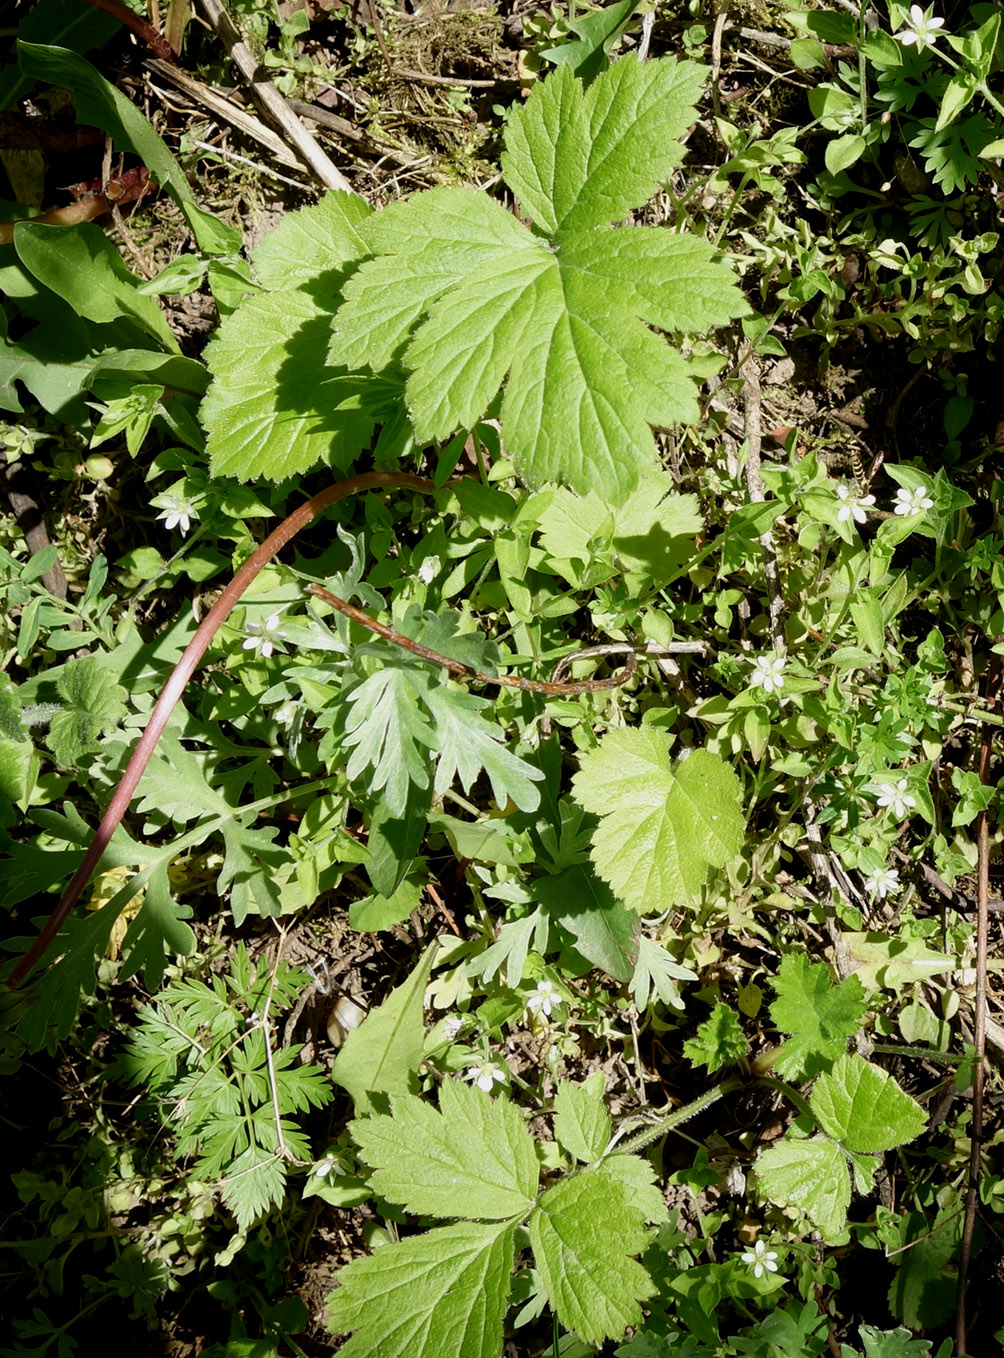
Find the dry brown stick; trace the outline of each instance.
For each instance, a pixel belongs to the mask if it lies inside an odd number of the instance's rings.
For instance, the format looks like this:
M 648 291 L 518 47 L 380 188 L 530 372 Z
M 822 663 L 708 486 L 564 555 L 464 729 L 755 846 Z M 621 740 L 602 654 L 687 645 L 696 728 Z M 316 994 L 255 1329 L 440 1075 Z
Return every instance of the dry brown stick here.
M 429 163 L 429 157 L 416 157 L 403 152 L 376 138 L 371 133 L 360 128 L 345 118 L 319 106 L 298 100 L 290 100 L 290 106 L 299 116 L 310 119 L 360 147 L 408 169 L 421 168 Z
M 287 167 L 302 170 L 302 163 L 274 131 L 245 109 L 234 103 L 221 92 L 195 79 L 183 71 L 151 58 L 146 65 L 154 74 L 175 86 L 187 99 L 211 113 L 213 117 L 227 123 L 239 133 L 265 147 L 274 158 Z
M 201 0 L 201 4 L 220 40 L 224 45 L 261 108 L 289 139 L 298 154 L 325 187 L 351 193 L 352 187 L 296 116 L 285 99 L 270 81 L 260 79 L 258 64 L 239 30 L 220 0 Z
M 982 1149 L 984 1076 L 987 1020 L 987 980 L 989 869 L 988 817 L 985 810 L 978 815 L 976 828 L 978 853 L 977 897 L 978 903 L 974 1048 L 975 1060 L 970 1135 L 970 1153 L 965 1217 L 960 1244 L 955 1322 L 955 1348 L 959 1358 L 967 1351 L 966 1301 L 968 1277 L 977 1208 Z M 993 729 L 987 722 L 982 725 L 979 770 L 980 784 L 987 785 L 990 781 Z M 1001 658 L 992 653 L 987 674 L 985 704 L 991 712 L 995 706 L 1001 678 Z
M 761 391 L 755 357 L 750 356 L 742 366 L 745 438 L 747 443 L 746 480 L 750 502 L 763 502 L 765 498 L 760 470 L 762 438 L 761 421 Z M 772 530 L 768 529 L 759 539 L 763 554 L 765 578 L 768 596 L 768 612 L 771 638 L 775 651 L 781 654 L 786 646 L 782 622 L 783 602 Z

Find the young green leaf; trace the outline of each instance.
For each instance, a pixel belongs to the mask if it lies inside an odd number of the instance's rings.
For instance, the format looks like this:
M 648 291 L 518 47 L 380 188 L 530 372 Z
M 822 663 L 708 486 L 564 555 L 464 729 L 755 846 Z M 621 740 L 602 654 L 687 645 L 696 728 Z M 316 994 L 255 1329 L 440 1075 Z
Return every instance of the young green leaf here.
M 340 1284 L 329 1298 L 326 1321 L 333 1333 L 357 1331 L 339 1351 L 347 1358 L 498 1358 L 502 1348 L 502 1324 L 514 1258 L 514 1225 L 505 1223 L 458 1222 L 380 1248 L 373 1256 L 357 1258 L 338 1274 Z
M 645 1249 L 649 1235 L 630 1188 L 614 1176 L 588 1169 L 555 1185 L 543 1195 L 528 1224 L 536 1266 L 549 1301 L 562 1324 L 587 1342 L 598 1345 L 606 1338 L 619 1338 L 629 1325 L 638 1325 L 642 1317 L 640 1303 L 658 1291 L 645 1268 L 634 1257 Z
M 820 1076 L 810 1096 L 810 1106 L 822 1129 L 851 1150 L 872 1153 L 888 1150 L 912 1140 L 926 1127 L 927 1119 L 922 1108 L 902 1090 L 893 1077 L 856 1054 L 843 1055 L 835 1064 L 831 1072 Z
M 525 1215 L 532 1208 L 540 1171 L 533 1144 L 517 1108 L 503 1099 L 495 1099 L 473 1087 L 448 1078 L 441 1086 L 439 1112 L 415 1096 L 397 1095 L 392 1098 L 393 1115 L 356 1119 L 351 1130 L 364 1160 L 373 1167 L 372 1184 L 379 1194 L 417 1214 L 500 1220 Z
M 487 774 L 496 803 L 504 808 L 510 800 L 522 811 L 534 811 L 540 803 L 539 790 L 533 785 L 545 776 L 539 769 L 514 755 L 501 743 L 505 737 L 498 727 L 487 723 L 478 714 L 491 705 L 489 701 L 458 689 L 443 686 L 429 688 L 424 699 L 435 723 L 439 752 L 434 788 L 436 795 L 441 795 L 458 775 L 466 793 L 483 771 Z
M 705 1065 L 710 1073 L 738 1060 L 747 1050 L 748 1042 L 735 1013 L 727 1004 L 719 1003 L 715 1007 L 710 1017 L 699 1026 L 696 1037 L 684 1042 L 684 1054 L 695 1065 Z
M 806 957 L 789 954 L 782 959 L 775 987 L 778 997 L 770 1007 L 771 1016 L 781 1031 L 792 1035 L 784 1044 L 775 1063 L 778 1073 L 787 1080 L 811 1078 L 841 1056 L 848 1040 L 858 1031 L 867 1006 L 864 988 L 854 974 L 835 986 L 825 965 L 812 962 Z
M 495 202 L 461 189 L 439 188 L 385 210 L 362 230 L 376 257 L 364 263 L 346 286 L 331 351 L 333 362 L 380 367 L 402 358 L 410 373 L 406 392 L 417 438 L 428 441 L 474 426 L 508 378 L 500 417 L 505 441 L 523 477 L 531 483 L 562 478 L 584 493 L 592 489 L 616 502 L 624 499 L 644 474 L 658 471 L 650 426 L 697 418 L 695 379 L 687 360 L 648 327 L 688 334 L 724 322 L 746 310 L 731 274 L 705 241 L 654 228 L 609 226 L 643 204 L 680 157 L 678 139 L 692 120 L 702 76 L 698 67 L 668 59 L 643 64 L 628 56 L 584 90 L 567 65 L 548 77 L 508 119 L 503 167 L 509 184 L 545 239 L 528 231 Z
M 627 906 L 638 911 L 658 911 L 692 900 L 700 890 L 710 866 L 721 867 L 741 850 L 744 822 L 739 806 L 740 780 L 719 757 L 699 749 L 671 768 L 666 737 L 650 728 L 616 730 L 606 735 L 596 749 L 584 755 L 572 788 L 581 805 L 601 817 L 592 839 L 595 868 Z
M 828 1241 L 834 1241 L 844 1232 L 851 1193 L 851 1182 L 845 1155 L 839 1146 L 828 1140 L 791 1140 L 785 1139 L 766 1149 L 756 1162 L 757 1177 L 765 1194 L 774 1202 L 794 1205 L 802 1209 Z
M 611 1134 L 610 1118 L 599 1092 L 592 1092 L 584 1086 L 564 1081 L 559 1083 L 555 1099 L 554 1135 L 564 1149 L 584 1163 L 588 1164 L 598 1160 L 606 1148 Z
M 653 990 L 663 1004 L 679 1010 L 684 1007 L 676 984 L 678 980 L 698 980 L 696 973 L 676 962 L 665 948 L 642 934 L 637 940 L 638 958 L 631 980 L 631 995 L 636 1008 L 642 1013 L 647 1007 Z
M 101 733 L 116 725 L 126 711 L 124 703 L 125 690 L 119 685 L 97 655 L 87 655 L 67 662 L 58 676 L 57 689 L 65 707 L 52 718 L 46 743 L 60 767 L 73 768 L 92 752 Z

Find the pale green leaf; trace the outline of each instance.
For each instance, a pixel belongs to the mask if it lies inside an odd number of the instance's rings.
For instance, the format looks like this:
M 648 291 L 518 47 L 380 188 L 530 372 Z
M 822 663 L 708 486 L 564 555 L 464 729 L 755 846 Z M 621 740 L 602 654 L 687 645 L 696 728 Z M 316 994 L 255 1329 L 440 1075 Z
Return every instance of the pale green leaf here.
M 528 1224 L 537 1269 L 549 1301 L 562 1324 L 588 1343 L 599 1344 L 606 1338 L 619 1338 L 628 1326 L 640 1323 L 642 1315 L 640 1303 L 658 1291 L 644 1267 L 634 1257 L 644 1250 L 648 1241 L 643 1212 L 637 1208 L 631 1189 L 616 1177 L 597 1170 L 587 1170 L 559 1182 L 543 1195 Z
M 563 1148 L 579 1160 L 587 1164 L 599 1159 L 609 1143 L 611 1131 L 610 1117 L 600 1093 L 591 1091 L 584 1086 L 560 1081 L 555 1098 L 554 1136 Z
M 429 689 L 424 699 L 433 719 L 440 751 L 434 786 L 436 795 L 440 795 L 459 777 L 466 793 L 484 770 L 488 777 L 496 803 L 504 809 L 510 799 L 521 811 L 533 811 L 539 805 L 540 795 L 534 784 L 545 777 L 541 771 L 513 754 L 502 744 L 503 732 L 477 715 L 491 705 L 489 701 L 455 688 L 443 686 Z
M 428 786 L 430 758 L 425 752 L 436 747 L 437 735 L 418 703 L 418 696 L 426 697 L 433 683 L 427 673 L 408 666 L 386 666 L 368 677 L 344 695 L 350 707 L 345 719 L 344 745 L 351 753 L 346 766 L 346 775 L 353 780 L 367 769 L 372 769 L 369 781 L 370 791 L 384 791 L 387 812 L 393 817 L 403 816 L 407 804 L 409 783 L 423 789 Z
M 728 1004 L 717 1003 L 710 1017 L 699 1026 L 695 1037 L 684 1042 L 684 1055 L 695 1065 L 705 1065 L 709 1073 L 713 1073 L 724 1065 L 734 1063 L 744 1055 L 749 1045 L 735 1012 Z
M 646 1222 L 660 1224 L 668 1220 L 668 1211 L 665 1197 L 657 1181 L 658 1175 L 652 1164 L 642 1156 L 631 1154 L 612 1154 L 595 1169 L 599 1175 L 614 1179 L 628 1190 L 632 1204 Z
M 340 1350 L 344 1358 L 485 1358 L 499 1358 L 502 1348 L 502 1321 L 508 1296 L 514 1253 L 514 1227 L 510 1224 L 459 1222 L 382 1247 L 372 1256 L 356 1259 L 338 1273 L 339 1285 L 329 1298 L 326 1321 L 333 1333 L 357 1332 Z
M 694 899 L 705 880 L 709 866 L 721 867 L 740 851 L 745 823 L 739 806 L 740 784 L 736 776 L 718 756 L 698 749 L 671 768 L 666 737 L 652 728 L 614 730 L 605 736 L 598 748 L 586 754 L 572 783 L 575 796 L 584 807 L 601 818 L 592 840 L 595 868 L 627 906 L 636 910 L 657 912 Z
M 647 1008 L 653 991 L 663 1004 L 679 1010 L 684 1007 L 676 984 L 678 980 L 698 980 L 696 973 L 676 962 L 664 947 L 641 934 L 637 940 L 638 958 L 631 981 L 631 996 L 636 1007 L 641 1013 Z
M 225 843 L 224 861 L 217 881 L 217 889 L 221 897 L 229 888 L 231 913 L 238 928 L 252 912 L 265 917 L 280 915 L 281 911 L 281 896 L 276 878 L 278 866 L 290 860 L 289 851 L 272 843 L 278 833 L 278 827 L 245 825 L 234 817 L 222 821 L 219 827 Z
M 361 230 L 373 211 L 361 196 L 336 191 L 327 193 L 317 203 L 284 215 L 280 222 L 250 253 L 258 283 L 268 291 L 304 290 L 323 302 L 326 295 L 330 301 L 341 270 L 355 265 L 368 254 Z
M 840 1147 L 828 1140 L 791 1140 L 785 1139 L 764 1151 L 755 1164 L 762 1191 L 773 1201 L 781 1205 L 789 1204 L 799 1207 L 813 1222 L 827 1240 L 833 1240 L 845 1230 L 847 1211 L 850 1203 L 851 1185 L 846 1159 Z
M 810 1097 L 810 1106 L 821 1127 L 827 1134 L 844 1143 L 851 1150 L 871 1153 L 889 1150 L 912 1140 L 926 1127 L 927 1117 L 923 1110 L 888 1073 L 854 1053 L 842 1055 L 829 1073 L 819 1076 Z
M 838 986 L 834 984 L 825 965 L 812 962 L 808 957 L 789 954 L 783 958 L 775 985 L 779 998 L 769 1007 L 772 1018 L 781 1031 L 793 1035 L 783 1045 L 775 1067 L 785 1080 L 812 1078 L 845 1051 L 847 1042 L 859 1029 L 867 1004 L 864 988 L 853 974 Z
M 61 671 L 57 683 L 58 694 L 66 706 L 52 718 L 46 743 L 60 766 L 67 768 L 79 764 L 94 748 L 101 733 L 114 727 L 125 713 L 125 691 L 116 681 L 97 655 L 87 655 L 67 662 Z
M 441 1084 L 439 1112 L 414 1095 L 395 1095 L 392 1100 L 393 1116 L 375 1116 L 354 1121 L 351 1130 L 364 1160 L 375 1169 L 371 1181 L 377 1193 L 417 1214 L 497 1220 L 523 1216 L 532 1208 L 540 1171 L 532 1138 L 517 1107 L 502 1098 L 496 1099 L 474 1087 L 449 1078 Z
M 286 1162 L 274 1151 L 252 1144 L 228 1164 L 226 1177 L 220 1183 L 220 1196 L 235 1216 L 239 1230 L 246 1231 L 267 1211 L 282 1204 L 285 1194 Z
M 416 1092 L 418 1087 L 418 1070 L 422 1060 L 424 1040 L 423 999 L 436 949 L 435 943 L 423 955 L 407 979 L 370 1013 L 358 1028 L 351 1030 L 335 1061 L 332 1073 L 333 1081 L 347 1090 L 353 1099 L 356 1115 L 374 1112 L 373 1094 L 406 1094 Z
M 669 59 L 640 63 L 631 55 L 616 63 L 584 92 L 568 67 L 563 67 L 534 88 L 525 105 L 514 110 L 507 121 L 502 163 L 506 181 L 520 201 L 522 211 L 550 234 L 563 230 L 582 230 L 617 220 L 644 204 L 680 159 L 679 140 L 695 118 L 695 105 L 702 89 L 704 71 L 695 64 Z
M 367 379 L 324 365 L 330 313 L 303 289 L 249 297 L 221 323 L 204 353 L 214 378 L 201 408 L 213 477 L 231 476 L 243 482 L 266 476 L 276 481 L 303 473 L 322 460 L 344 467 L 370 442 L 375 422 L 373 414 L 357 407 Z

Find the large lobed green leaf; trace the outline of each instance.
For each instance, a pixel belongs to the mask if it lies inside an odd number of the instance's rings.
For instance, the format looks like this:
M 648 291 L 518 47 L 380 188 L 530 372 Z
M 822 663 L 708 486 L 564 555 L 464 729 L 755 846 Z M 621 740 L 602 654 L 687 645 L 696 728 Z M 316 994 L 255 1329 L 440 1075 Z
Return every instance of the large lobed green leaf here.
M 710 866 L 722 867 L 741 850 L 745 823 L 739 806 L 740 786 L 738 778 L 719 757 L 700 749 L 671 768 L 666 737 L 651 728 L 616 730 L 606 735 L 598 747 L 584 756 L 572 787 L 578 802 L 601 818 L 592 840 L 592 856 L 597 871 L 630 909 L 655 912 L 692 900 L 701 888 Z
M 730 273 L 707 242 L 656 228 L 610 227 L 646 201 L 681 156 L 678 139 L 692 120 L 703 74 L 697 66 L 668 59 L 643 64 L 628 56 L 584 90 L 566 65 L 536 87 L 524 107 L 511 113 L 505 132 L 504 175 L 537 228 L 533 233 L 486 196 L 456 188 L 437 188 L 386 209 L 361 227 L 373 255 L 346 285 L 331 350 L 332 362 L 378 368 L 401 360 L 409 371 L 407 401 L 418 439 L 435 441 L 474 424 L 506 383 L 501 415 L 505 443 L 530 483 L 564 478 L 575 488 L 621 501 L 657 464 L 651 428 L 697 418 L 696 388 L 689 362 L 648 326 L 687 335 L 727 321 L 747 309 Z
M 373 1167 L 372 1186 L 383 1196 L 415 1213 L 496 1221 L 525 1215 L 533 1206 L 540 1171 L 533 1143 L 516 1106 L 455 1080 L 446 1080 L 441 1087 L 439 1112 L 415 1096 L 399 1095 L 392 1099 L 393 1116 L 375 1116 L 354 1121 L 351 1130 L 364 1160 Z
M 339 1350 L 347 1358 L 488 1358 L 499 1358 L 502 1348 L 502 1325 L 514 1256 L 514 1226 L 510 1223 L 459 1222 L 382 1247 L 372 1256 L 356 1259 L 338 1274 L 340 1284 L 328 1301 L 327 1322 L 334 1333 L 358 1332 Z

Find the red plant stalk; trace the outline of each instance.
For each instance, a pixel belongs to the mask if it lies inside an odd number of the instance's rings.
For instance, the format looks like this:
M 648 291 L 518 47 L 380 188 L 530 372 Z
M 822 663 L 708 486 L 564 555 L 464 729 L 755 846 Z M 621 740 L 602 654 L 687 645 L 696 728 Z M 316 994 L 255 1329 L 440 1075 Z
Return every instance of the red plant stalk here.
M 291 539 L 333 503 L 377 487 L 404 488 L 431 494 L 435 487 L 429 479 L 408 473 L 374 471 L 359 474 L 334 484 L 301 505 L 267 537 L 236 573 L 204 618 L 169 677 L 81 864 L 40 932 L 9 975 L 8 984 L 16 988 L 28 976 L 58 934 L 100 860 L 123 817 L 173 711 L 213 637 L 257 575 Z

